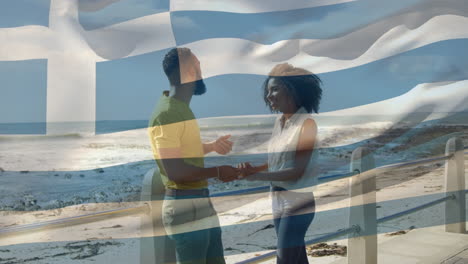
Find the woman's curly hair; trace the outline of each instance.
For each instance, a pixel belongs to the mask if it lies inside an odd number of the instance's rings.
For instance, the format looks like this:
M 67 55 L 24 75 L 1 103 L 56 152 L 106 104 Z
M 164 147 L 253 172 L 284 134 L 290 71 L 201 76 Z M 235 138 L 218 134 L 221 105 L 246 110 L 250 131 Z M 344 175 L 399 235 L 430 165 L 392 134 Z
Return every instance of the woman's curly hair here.
M 263 84 L 264 96 L 264 101 L 273 113 L 274 110 L 271 107 L 267 98 L 268 94 L 268 84 L 269 80 L 274 78 L 287 88 L 289 95 L 291 95 L 295 102 L 297 107 L 304 107 L 308 113 L 314 112 L 318 113 L 320 101 L 322 96 L 321 79 L 316 75 L 307 70 L 301 68 L 297 68 L 288 63 L 277 64 L 270 72 L 269 75 Z

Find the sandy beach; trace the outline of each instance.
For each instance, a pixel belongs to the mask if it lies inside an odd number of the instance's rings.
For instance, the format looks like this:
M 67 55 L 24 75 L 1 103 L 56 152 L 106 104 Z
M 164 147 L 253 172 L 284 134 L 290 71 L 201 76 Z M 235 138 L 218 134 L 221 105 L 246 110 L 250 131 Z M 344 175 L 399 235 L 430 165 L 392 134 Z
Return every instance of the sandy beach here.
M 49 263 L 98 263 L 138 263 L 140 256 L 140 215 L 134 215 L 64 228 L 42 231 L 0 239 L 2 256 L 0 263 Z M 251 202 L 227 211 L 223 211 L 227 199 L 212 199 L 219 213 L 221 226 L 250 223 L 249 225 L 239 225 L 240 229 L 228 229 L 232 232 L 223 231 L 223 241 L 228 263 L 233 263 L 271 251 L 274 247 L 275 235 L 271 226 L 265 223 L 271 220 L 270 203 L 268 195 L 264 193 L 246 196 L 241 199 Z M 437 195 L 443 193 L 443 167 L 429 165 L 380 175 L 377 182 L 377 198 L 379 202 L 426 195 Z M 343 211 L 336 210 L 335 217 L 323 218 L 321 213 L 345 207 L 349 204 L 346 191 L 337 192 L 332 195 L 328 194 L 339 186 L 346 185 L 346 179 L 342 181 L 324 184 L 316 194 L 318 205 L 316 218 L 309 229 L 306 239 L 310 239 L 333 231 L 347 224 L 347 217 L 338 215 Z M 45 221 L 112 209 L 139 206 L 138 202 L 133 203 L 89 204 L 77 205 L 53 210 L 29 212 L 2 212 L 1 227 L 8 227 Z M 393 238 L 389 234 L 435 225 L 443 221 L 443 207 L 439 205 L 429 209 L 400 218 L 379 226 L 379 242 Z M 394 204 L 399 206 L 378 207 L 378 217 L 383 216 L 415 206 L 422 201 L 415 199 L 406 204 Z M 310 263 L 329 263 L 343 256 L 333 255 L 322 257 L 309 257 Z M 414 178 L 403 183 L 389 181 L 396 175 L 406 175 Z M 346 246 L 346 239 L 339 239 L 329 242 Z M 275 263 L 271 260 L 264 263 Z M 397 233 L 404 236 L 404 232 Z
M 0 175 L 1 205 L 0 230 L 53 220 L 122 208 L 135 207 L 145 205 L 140 200 L 143 177 L 154 165 L 144 129 L 85 137 L 73 136 L 53 138 L 31 136 L 0 138 L 2 162 Z M 141 229 L 141 219 L 144 213 L 66 227 L 10 236 L 0 236 L 0 264 L 27 263 L 138 263 L 140 259 L 140 238 L 152 235 Z M 329 128 L 323 136 L 321 153 L 329 166 L 322 170 L 324 174 L 331 174 L 348 169 L 351 150 L 356 146 L 349 142 L 362 142 L 374 149 L 376 163 L 381 164 L 386 157 L 389 161 L 429 157 L 443 153 L 447 137 L 455 133 L 464 135 L 464 144 L 468 146 L 467 129 L 461 126 L 431 127 L 421 131 L 417 137 L 404 137 L 406 130 L 399 128 L 375 138 L 385 128 Z M 227 263 L 234 263 L 275 249 L 276 236 L 271 224 L 271 202 L 267 192 L 237 196 L 218 197 L 211 199 L 218 212 L 223 232 L 223 241 Z M 442 197 L 444 190 L 444 166 L 440 163 L 402 169 L 377 175 L 377 215 L 381 217 Z M 317 203 L 316 216 L 306 236 L 306 241 L 348 226 L 348 178 L 321 184 L 313 188 Z M 442 224 L 443 218 L 443 205 L 439 205 L 394 220 L 378 226 L 379 242 L 394 238 L 389 234 L 402 235 L 414 229 Z M 235 142 L 234 155 L 223 157 L 212 155 L 207 158 L 207 165 L 226 163 L 230 164 L 249 157 L 259 161 L 265 157 L 265 141 L 268 137 L 268 129 L 252 134 L 241 131 L 230 131 Z M 216 193 L 265 185 L 257 182 L 238 181 L 225 184 L 214 182 L 209 191 Z M 328 263 L 343 257 L 338 254 L 341 250 L 332 250 L 333 255 L 319 257 L 321 249 L 310 249 L 310 263 Z M 219 130 L 202 133 L 205 140 L 210 140 L 228 131 Z M 327 243 L 346 246 L 346 239 L 340 238 Z M 275 263 L 271 260 L 264 263 Z

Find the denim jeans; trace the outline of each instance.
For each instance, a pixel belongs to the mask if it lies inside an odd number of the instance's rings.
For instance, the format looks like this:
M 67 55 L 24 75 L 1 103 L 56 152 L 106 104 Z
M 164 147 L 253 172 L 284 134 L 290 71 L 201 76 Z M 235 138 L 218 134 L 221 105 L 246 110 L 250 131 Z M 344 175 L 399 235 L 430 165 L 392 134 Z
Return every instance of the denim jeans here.
M 315 212 L 315 201 L 312 193 L 297 193 L 286 190 L 280 187 L 272 187 L 272 204 L 275 230 L 278 238 L 277 245 L 277 264 L 301 264 L 308 263 L 304 238 L 308 228 L 314 218 Z
M 169 196 L 166 194 L 163 204 L 163 223 L 169 238 L 175 242 L 177 264 L 225 264 L 221 234 L 218 217 L 208 196 Z

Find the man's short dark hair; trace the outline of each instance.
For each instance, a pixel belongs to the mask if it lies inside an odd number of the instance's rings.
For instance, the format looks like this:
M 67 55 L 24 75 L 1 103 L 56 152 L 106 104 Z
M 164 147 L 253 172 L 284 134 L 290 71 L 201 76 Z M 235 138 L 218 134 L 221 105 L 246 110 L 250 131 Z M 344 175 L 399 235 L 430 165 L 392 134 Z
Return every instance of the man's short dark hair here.
M 163 62 L 163 68 L 165 73 L 169 80 L 170 84 L 176 86 L 181 84 L 181 78 L 180 61 L 184 61 L 186 63 L 187 60 L 192 53 L 190 49 L 186 48 L 172 48 L 165 56 Z
M 272 112 L 274 112 L 267 98 L 268 94 L 268 81 L 273 78 L 279 81 L 279 83 L 287 88 L 288 94 L 292 96 L 297 107 L 304 107 L 307 112 L 309 113 L 313 112 L 318 113 L 320 101 L 322 96 L 321 79 L 316 75 L 304 69 L 295 67 L 287 63 L 277 65 L 270 71 L 269 75 L 263 84 L 264 98 L 265 102 Z

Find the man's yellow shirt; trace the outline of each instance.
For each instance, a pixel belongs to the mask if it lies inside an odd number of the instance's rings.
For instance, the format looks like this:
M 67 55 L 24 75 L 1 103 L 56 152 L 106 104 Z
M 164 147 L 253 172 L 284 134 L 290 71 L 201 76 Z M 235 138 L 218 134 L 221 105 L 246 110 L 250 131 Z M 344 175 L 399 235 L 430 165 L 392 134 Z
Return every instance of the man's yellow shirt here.
M 191 165 L 199 167 L 204 167 L 204 155 L 198 123 L 193 113 L 187 104 L 181 101 L 171 97 L 163 95 L 160 100 L 149 122 L 148 132 L 153 153 L 161 174 L 162 181 L 166 188 L 175 189 L 197 189 L 206 188 L 208 184 L 206 180 L 186 183 L 177 183 L 169 179 L 161 161 L 160 149 L 172 149 L 176 148 L 180 149 L 184 162 Z

